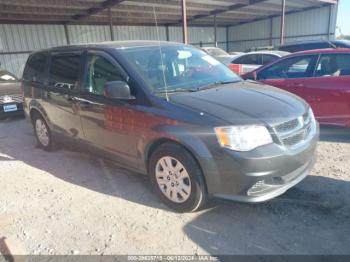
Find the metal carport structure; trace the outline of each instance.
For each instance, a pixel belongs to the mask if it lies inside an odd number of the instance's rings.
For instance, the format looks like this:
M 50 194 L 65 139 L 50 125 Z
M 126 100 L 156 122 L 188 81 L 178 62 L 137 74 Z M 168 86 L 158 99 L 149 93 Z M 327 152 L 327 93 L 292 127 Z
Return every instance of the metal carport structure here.
M 177 41 L 182 41 L 197 45 L 217 45 L 228 50 L 242 50 L 250 47 L 277 44 L 285 39 L 288 41 L 301 39 L 320 38 L 334 38 L 337 0 L 146 0 L 14 0 L 0 0 L 0 58 L 3 64 L 7 64 L 14 59 L 22 60 L 33 50 L 59 45 L 112 40 L 141 39 Z M 8 67 L 17 73 L 19 64 L 23 61 Z M 158 30 L 154 29 L 157 22 Z M 301 19 L 303 24 L 299 25 Z

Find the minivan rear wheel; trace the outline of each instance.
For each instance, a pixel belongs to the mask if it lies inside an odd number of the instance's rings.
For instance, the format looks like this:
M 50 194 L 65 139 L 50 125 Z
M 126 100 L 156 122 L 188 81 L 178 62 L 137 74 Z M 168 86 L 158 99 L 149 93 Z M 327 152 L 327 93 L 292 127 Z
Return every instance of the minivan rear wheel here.
M 161 199 L 166 204 L 171 208 L 179 212 L 192 212 L 200 209 L 207 203 L 207 192 L 202 173 L 199 166 L 191 154 L 181 146 L 174 143 L 164 143 L 157 148 L 150 157 L 149 167 L 150 179 L 154 190 Z
M 33 124 L 36 138 L 40 147 L 46 151 L 52 151 L 54 148 L 54 144 L 52 138 L 51 132 L 46 122 L 43 118 L 43 117 L 36 113 L 33 117 Z

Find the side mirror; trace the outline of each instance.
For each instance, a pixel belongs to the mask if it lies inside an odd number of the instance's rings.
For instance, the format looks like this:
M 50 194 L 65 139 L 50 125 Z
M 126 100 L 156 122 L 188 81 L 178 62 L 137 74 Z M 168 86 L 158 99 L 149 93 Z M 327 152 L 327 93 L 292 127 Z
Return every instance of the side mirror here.
M 130 87 L 129 86 L 126 82 L 122 81 L 113 81 L 105 83 L 104 89 L 105 91 L 105 96 L 107 97 L 121 99 L 130 100 L 135 99 L 135 97 L 131 95 Z
M 257 72 L 255 71 L 253 72 L 252 73 L 252 77 L 253 79 L 252 80 L 256 81 L 258 79 L 257 74 Z
M 256 81 L 257 79 L 257 73 L 255 72 L 250 72 L 248 73 L 244 74 L 243 73 L 242 78 L 246 80 L 251 80 Z

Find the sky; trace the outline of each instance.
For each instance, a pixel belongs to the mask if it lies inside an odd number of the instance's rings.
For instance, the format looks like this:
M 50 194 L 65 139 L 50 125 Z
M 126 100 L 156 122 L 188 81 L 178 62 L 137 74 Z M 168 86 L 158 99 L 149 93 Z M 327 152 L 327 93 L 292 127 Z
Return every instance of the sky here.
M 341 29 L 341 33 L 344 35 L 350 35 L 350 0 L 340 0 L 339 5 L 337 23 L 337 27 L 342 28 Z M 338 36 L 340 33 L 338 28 L 337 29 L 336 31 Z

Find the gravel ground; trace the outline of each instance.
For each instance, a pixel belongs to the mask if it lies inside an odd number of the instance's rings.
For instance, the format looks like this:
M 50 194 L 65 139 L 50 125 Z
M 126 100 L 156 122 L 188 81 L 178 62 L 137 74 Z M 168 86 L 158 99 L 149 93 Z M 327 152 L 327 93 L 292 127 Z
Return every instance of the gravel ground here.
M 148 180 L 144 177 L 116 167 L 96 157 L 63 149 L 51 153 L 47 153 L 37 148 L 32 129 L 26 119 L 0 120 L 0 247 L 14 254 L 212 254 L 350 254 L 350 130 L 327 128 L 322 128 L 322 138 L 318 148 L 318 161 L 311 175 L 298 185 L 280 197 L 269 202 L 260 204 L 245 204 L 213 200 L 208 209 L 193 214 L 175 214 L 159 201 L 151 191 Z

